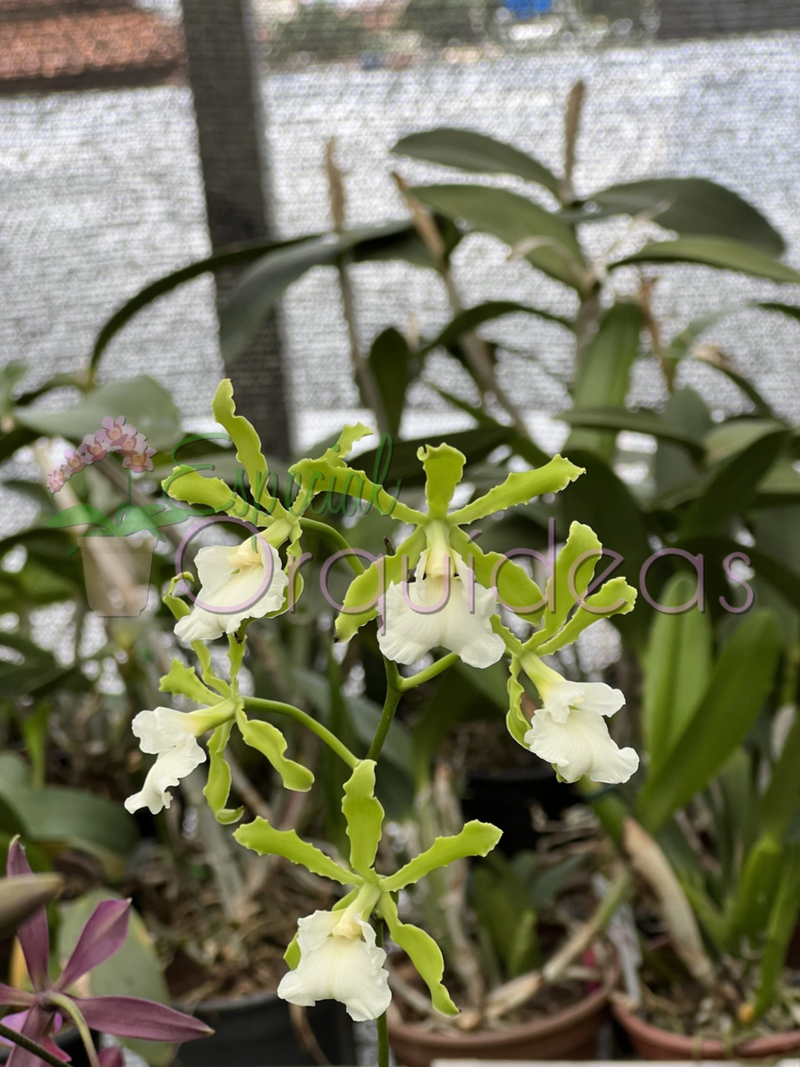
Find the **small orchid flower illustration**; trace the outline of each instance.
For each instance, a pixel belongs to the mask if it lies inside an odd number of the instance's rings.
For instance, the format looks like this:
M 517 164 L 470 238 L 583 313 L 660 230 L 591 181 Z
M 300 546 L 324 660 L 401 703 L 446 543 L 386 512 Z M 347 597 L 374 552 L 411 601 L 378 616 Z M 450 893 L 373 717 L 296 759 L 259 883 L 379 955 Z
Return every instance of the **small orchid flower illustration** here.
M 146 471 L 152 471 L 154 467 L 151 457 L 155 455 L 157 450 L 147 446 L 146 439 L 143 434 L 139 434 L 132 440 L 128 440 L 119 450 L 123 457 L 123 467 L 138 473 Z
M 91 460 L 87 460 L 86 455 L 81 449 L 67 449 L 65 453 L 65 465 L 68 469 L 70 474 L 78 473 L 86 467 L 87 462 L 91 462 Z
M 103 431 L 96 432 L 98 433 L 86 435 L 83 439 L 82 447 L 91 458 L 89 462 L 98 462 L 106 457 L 111 449 L 111 443 Z
M 18 930 L 18 939 L 26 964 L 33 993 L 0 984 L 0 1004 L 21 1010 L 4 1018 L 3 1023 L 46 1048 L 60 1059 L 70 1058 L 53 1043 L 53 1035 L 59 1031 L 64 1014 L 71 1016 L 84 1031 L 90 1029 L 120 1037 L 179 1043 L 205 1036 L 212 1032 L 205 1024 L 162 1004 L 127 996 L 77 996 L 69 992 L 80 978 L 115 954 L 126 940 L 131 902 L 111 899 L 99 903 L 83 928 L 76 945 L 60 976 L 53 982 L 49 975 L 49 934 L 45 907 L 34 913 Z M 7 871 L 9 877 L 24 876 L 32 873 L 19 839 L 14 839 L 9 848 Z M 14 1046 L 7 1067 L 36 1067 L 37 1058 L 19 1046 Z M 102 1056 L 101 1067 L 111 1067 L 119 1058 Z
M 124 416 L 119 416 L 116 420 L 107 415 L 102 421 L 103 430 L 111 448 L 115 450 L 121 450 L 126 443 L 135 439 L 137 432 L 136 428 L 129 424 L 126 424 Z
M 48 475 L 48 487 L 52 493 L 58 492 L 64 485 L 67 479 L 67 475 L 62 467 L 54 468 Z

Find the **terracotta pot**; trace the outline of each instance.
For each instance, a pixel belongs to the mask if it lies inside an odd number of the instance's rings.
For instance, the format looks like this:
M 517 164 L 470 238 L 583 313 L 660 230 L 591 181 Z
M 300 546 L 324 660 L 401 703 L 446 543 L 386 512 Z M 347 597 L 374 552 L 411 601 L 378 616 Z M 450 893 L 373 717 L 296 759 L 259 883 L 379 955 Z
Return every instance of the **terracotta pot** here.
M 669 1032 L 646 1022 L 617 1002 L 612 1001 L 612 1010 L 615 1018 L 625 1030 L 637 1055 L 650 1061 L 745 1060 L 779 1059 L 800 1050 L 800 1030 L 756 1038 L 742 1043 L 733 1050 L 727 1050 L 721 1041 L 710 1039 L 698 1040 L 694 1038 Z
M 506 1061 L 513 1060 L 595 1060 L 598 1033 L 605 1018 L 608 998 L 618 978 L 616 966 L 601 988 L 590 993 L 577 1004 L 559 1011 L 550 1017 L 499 1030 L 463 1033 L 454 1029 L 446 1033 L 427 1031 L 418 1024 L 401 1020 L 396 1010 L 389 1016 L 389 1040 L 398 1063 L 406 1067 L 429 1067 L 433 1060 L 445 1059 Z

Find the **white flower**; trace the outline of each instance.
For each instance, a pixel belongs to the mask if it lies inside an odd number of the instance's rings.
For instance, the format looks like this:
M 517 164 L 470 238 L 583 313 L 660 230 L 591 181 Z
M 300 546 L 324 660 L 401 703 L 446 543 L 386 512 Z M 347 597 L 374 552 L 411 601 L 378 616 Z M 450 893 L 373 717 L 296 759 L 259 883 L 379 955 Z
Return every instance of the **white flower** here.
M 626 782 L 638 768 L 639 760 L 637 753 L 631 748 L 620 749 L 611 738 L 605 721 L 626 703 L 622 692 L 603 683 L 578 683 L 567 681 L 539 661 L 535 665 L 526 657 L 522 665 L 533 679 L 542 698 L 544 707 L 536 712 L 524 737 L 525 744 L 539 757 L 555 765 L 561 777 L 567 782 L 575 782 L 585 775 L 595 782 L 613 784 Z
M 432 649 L 441 646 L 457 653 L 464 662 L 475 667 L 485 668 L 498 661 L 505 651 L 504 640 L 492 631 L 491 618 L 497 608 L 496 593 L 474 582 L 471 595 L 462 578 L 472 576 L 464 566 L 460 556 L 453 552 L 450 556 L 457 576 L 446 578 L 443 565 L 428 567 L 428 553 L 423 553 L 416 572 L 423 576 L 406 586 L 406 595 L 401 584 L 391 583 L 385 594 L 383 607 L 384 625 L 379 632 L 379 646 L 384 655 L 398 663 L 411 665 Z
M 132 731 L 139 739 L 142 752 L 158 755 L 156 761 L 147 774 L 143 789 L 125 800 L 125 807 L 130 813 L 146 806 L 154 815 L 170 805 L 172 797 L 167 789 L 177 785 L 180 779 L 190 774 L 198 765 L 206 760 L 206 753 L 197 742 L 195 737 L 196 721 L 191 716 L 170 708 L 158 707 L 154 711 L 144 710 L 133 719 Z
M 278 551 L 259 537 L 250 537 L 237 547 L 225 546 L 212 546 L 201 549 L 197 554 L 196 563 L 201 585 L 196 604 L 190 614 L 179 620 L 174 627 L 176 635 L 188 643 L 197 640 L 213 640 L 225 634 L 234 633 L 245 619 L 263 617 L 283 607 L 288 578 L 282 569 Z
M 386 956 L 385 951 L 377 946 L 374 928 L 357 915 L 351 916 L 348 909 L 344 912 L 317 911 L 298 921 L 298 944 L 301 956 L 298 966 L 281 980 L 277 992 L 282 999 L 301 1006 L 314 1006 L 318 1000 L 333 999 L 342 1002 L 351 1018 L 359 1022 L 375 1019 L 386 1011 L 391 1000 L 387 972 L 383 966 Z

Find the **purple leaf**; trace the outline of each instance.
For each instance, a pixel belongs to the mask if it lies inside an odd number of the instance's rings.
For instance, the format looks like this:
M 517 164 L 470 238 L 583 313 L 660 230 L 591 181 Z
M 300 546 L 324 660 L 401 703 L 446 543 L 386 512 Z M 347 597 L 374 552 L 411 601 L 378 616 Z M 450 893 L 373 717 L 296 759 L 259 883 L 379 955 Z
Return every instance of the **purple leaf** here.
M 70 957 L 61 975 L 55 983 L 55 989 L 61 991 L 68 989 L 82 976 L 108 959 L 122 947 L 126 939 L 130 912 L 130 901 L 106 900 L 98 904 L 84 926 Z
M 0 1005 L 6 1006 L 25 1007 L 29 1006 L 33 1001 L 33 995 L 25 991 L 14 988 L 0 983 Z
M 17 935 L 31 981 L 36 990 L 48 989 L 51 985 L 48 973 L 49 937 L 46 909 L 42 907 L 17 928 Z M 7 862 L 7 876 L 11 877 L 29 875 L 33 873 L 28 863 L 24 849 L 16 837 L 9 846 Z
M 91 1029 L 123 1038 L 137 1038 L 157 1041 L 178 1043 L 210 1035 L 213 1031 L 201 1021 L 158 1003 L 138 998 L 122 996 L 102 996 L 85 998 L 71 997 L 79 1008 Z

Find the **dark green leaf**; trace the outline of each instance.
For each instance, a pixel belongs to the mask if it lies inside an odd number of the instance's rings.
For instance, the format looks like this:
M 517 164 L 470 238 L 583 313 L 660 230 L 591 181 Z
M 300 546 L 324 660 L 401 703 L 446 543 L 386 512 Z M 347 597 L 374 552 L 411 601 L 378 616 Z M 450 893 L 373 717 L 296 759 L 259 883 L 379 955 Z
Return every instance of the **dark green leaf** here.
M 475 230 L 496 236 L 514 249 L 518 247 L 533 265 L 573 288 L 582 289 L 587 285 L 583 275 L 585 264 L 581 250 L 573 231 L 555 215 L 524 197 L 507 190 L 471 184 L 416 186 L 410 192 L 423 203 L 455 219 L 463 219 Z
M 377 336 L 372 344 L 368 359 L 369 365 L 380 394 L 390 433 L 397 435 L 399 431 L 410 374 L 411 353 L 406 339 L 394 327 L 389 327 Z
M 528 314 L 572 329 L 572 324 L 569 320 L 534 307 L 509 300 L 493 300 L 469 308 L 457 314 L 439 333 L 434 339 L 424 345 L 423 353 L 439 346 L 448 348 L 457 343 L 463 334 L 472 332 L 484 323 L 512 314 Z
M 663 227 L 687 236 L 730 238 L 776 257 L 783 254 L 786 247 L 782 236 L 758 210 L 731 190 L 707 179 L 691 178 L 659 178 L 614 185 L 591 195 L 590 200 L 598 206 L 634 216 L 645 213 Z
M 710 783 L 744 739 L 761 710 L 772 687 L 781 647 L 781 631 L 774 617 L 770 612 L 759 611 L 744 619 L 718 659 L 708 686 L 691 721 L 684 730 L 677 744 L 661 767 L 648 781 L 639 797 L 637 807 L 641 822 L 650 833 L 657 833 L 677 811 Z
M 686 237 L 673 240 L 650 243 L 634 254 L 609 265 L 610 269 L 621 266 L 646 262 L 657 263 L 694 263 L 719 269 L 730 270 L 768 279 L 779 283 L 800 284 L 800 273 L 793 268 L 749 246 L 721 238 Z
M 572 426 L 595 429 L 610 430 L 614 432 L 627 431 L 650 435 L 660 439 L 680 445 L 692 455 L 701 458 L 704 454 L 704 447 L 701 439 L 670 424 L 654 412 L 644 409 L 632 411 L 622 407 L 574 408 L 560 414 L 558 418 Z
M 414 133 L 400 139 L 392 149 L 393 153 L 474 173 L 495 174 L 508 174 L 543 185 L 558 197 L 559 193 L 559 180 L 548 168 L 532 157 L 512 146 L 487 135 L 470 130 L 439 127 L 430 130 Z

